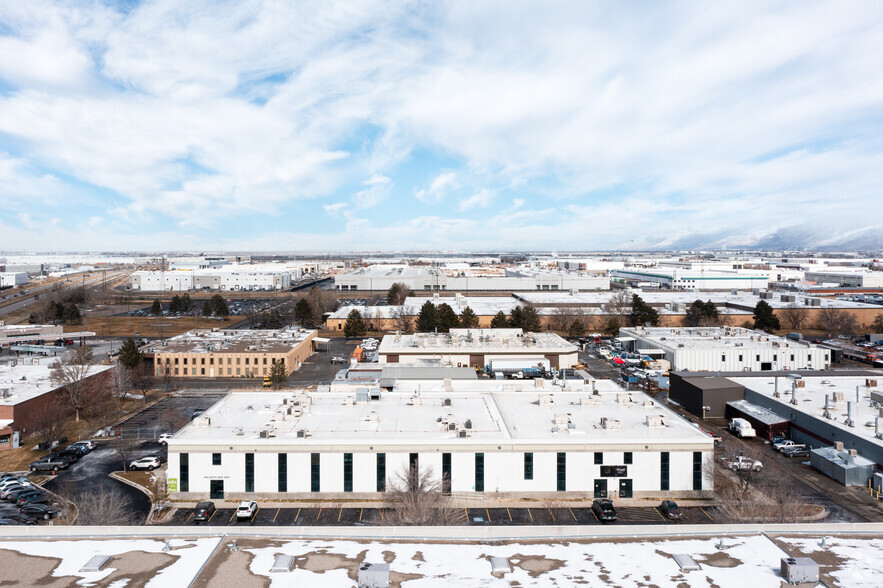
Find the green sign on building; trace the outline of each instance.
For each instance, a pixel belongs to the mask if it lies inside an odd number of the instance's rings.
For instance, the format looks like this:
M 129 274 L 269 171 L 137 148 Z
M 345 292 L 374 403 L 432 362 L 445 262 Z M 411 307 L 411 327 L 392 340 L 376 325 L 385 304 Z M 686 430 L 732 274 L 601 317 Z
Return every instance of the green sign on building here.
M 170 492 L 177 492 L 178 490 L 178 482 L 177 478 L 168 478 L 167 484 L 169 493 Z

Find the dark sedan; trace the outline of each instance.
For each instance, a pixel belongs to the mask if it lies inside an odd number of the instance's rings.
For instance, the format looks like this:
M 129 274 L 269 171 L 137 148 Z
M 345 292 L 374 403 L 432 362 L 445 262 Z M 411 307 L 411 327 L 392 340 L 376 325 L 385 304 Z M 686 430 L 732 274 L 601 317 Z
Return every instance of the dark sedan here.
M 684 519 L 684 516 L 679 507 L 675 501 L 666 500 L 662 502 L 659 508 L 660 512 L 667 518 L 670 520 L 679 521 Z
M 592 505 L 592 511 L 600 522 L 613 522 L 617 520 L 618 515 L 611 499 L 594 499 Z
M 37 518 L 45 520 L 48 520 L 59 515 L 59 511 L 45 504 L 37 503 L 24 504 L 19 508 L 19 512 L 24 516 Z

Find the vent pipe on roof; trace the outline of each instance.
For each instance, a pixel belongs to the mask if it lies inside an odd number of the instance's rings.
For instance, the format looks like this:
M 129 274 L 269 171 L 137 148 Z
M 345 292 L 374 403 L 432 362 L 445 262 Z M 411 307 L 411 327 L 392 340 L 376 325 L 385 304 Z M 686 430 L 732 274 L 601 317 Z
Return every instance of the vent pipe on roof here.
M 831 414 L 829 408 L 829 394 L 825 394 L 825 404 L 823 416 L 827 419 L 832 419 Z
M 853 402 L 849 401 L 847 404 L 847 419 L 845 424 L 850 427 L 854 427 L 853 412 Z
M 880 418 L 879 416 L 875 418 L 875 437 L 878 439 L 883 439 L 883 432 L 880 431 Z
M 774 379 L 774 397 L 779 399 L 780 395 L 778 389 L 778 377 L 777 375 Z

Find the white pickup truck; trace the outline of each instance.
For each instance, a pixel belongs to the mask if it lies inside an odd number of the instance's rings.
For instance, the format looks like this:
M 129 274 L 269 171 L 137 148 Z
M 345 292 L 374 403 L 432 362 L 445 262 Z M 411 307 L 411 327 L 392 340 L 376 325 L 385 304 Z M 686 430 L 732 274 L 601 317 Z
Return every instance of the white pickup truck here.
M 734 460 L 727 462 L 729 468 L 735 471 L 746 471 L 750 470 L 758 473 L 763 467 L 762 462 L 743 456 L 737 456 Z
M 734 418 L 730 421 L 729 430 L 741 438 L 756 437 L 756 432 L 747 420 L 740 418 Z
M 781 452 L 786 449 L 795 448 L 803 448 L 806 446 L 803 444 L 799 444 L 789 439 L 772 444 L 777 451 Z

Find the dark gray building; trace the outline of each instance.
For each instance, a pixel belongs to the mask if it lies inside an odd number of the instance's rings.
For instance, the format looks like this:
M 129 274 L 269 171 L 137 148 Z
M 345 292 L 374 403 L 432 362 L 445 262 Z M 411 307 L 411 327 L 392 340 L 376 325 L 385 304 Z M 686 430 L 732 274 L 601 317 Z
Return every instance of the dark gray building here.
M 688 411 L 702 418 L 725 418 L 727 402 L 744 399 L 745 387 L 726 378 L 714 376 L 701 376 L 693 372 L 679 372 L 670 374 L 670 387 L 669 398 Z M 704 412 L 702 407 L 709 407 Z

